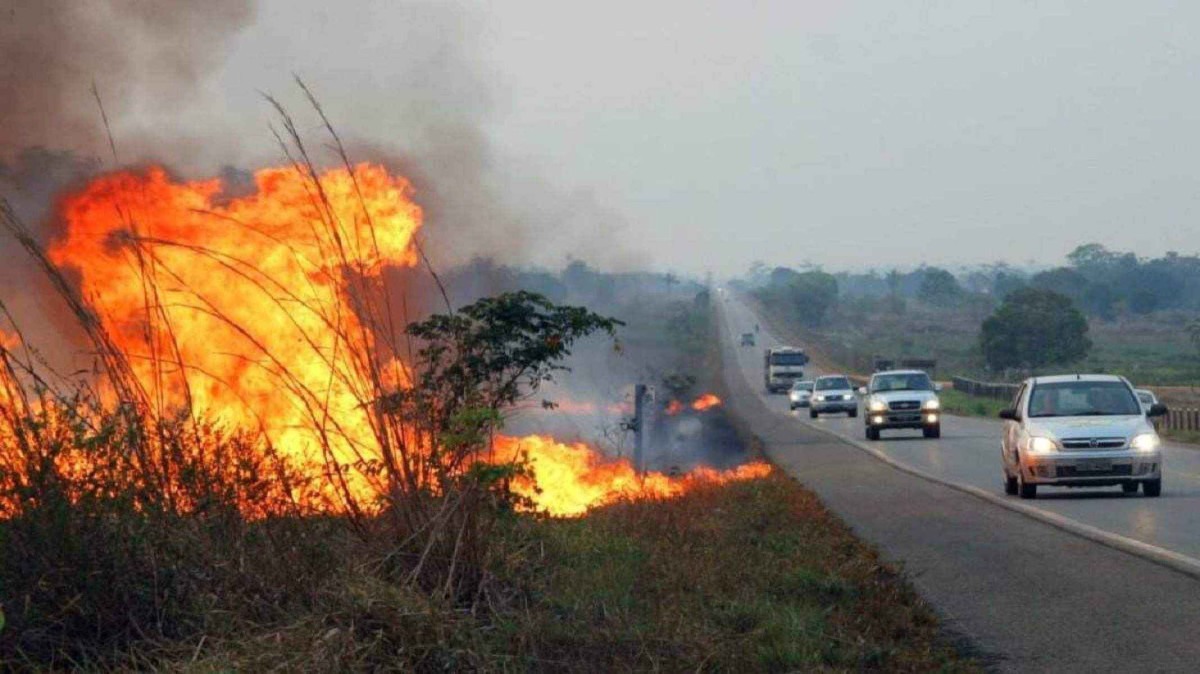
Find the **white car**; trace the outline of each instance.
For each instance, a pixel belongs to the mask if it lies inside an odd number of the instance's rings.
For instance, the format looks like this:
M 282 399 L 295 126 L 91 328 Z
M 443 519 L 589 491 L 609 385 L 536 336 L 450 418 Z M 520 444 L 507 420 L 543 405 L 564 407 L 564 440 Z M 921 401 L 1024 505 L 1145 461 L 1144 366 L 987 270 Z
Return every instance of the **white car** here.
M 859 390 L 864 397 L 864 418 L 866 439 L 879 440 L 881 431 L 887 429 L 920 429 L 926 438 L 940 438 L 941 408 L 937 393 L 938 387 L 925 372 L 917 370 L 894 370 L 874 373 L 867 387 Z
M 843 375 L 828 375 L 819 377 L 814 382 L 814 387 L 809 406 L 810 418 L 816 418 L 823 413 L 845 412 L 850 417 L 857 417 L 858 401 L 853 388 L 847 377 Z
M 1163 456 L 1159 437 L 1148 418 L 1166 413 L 1166 407 L 1157 403 L 1145 412 L 1130 383 L 1122 377 L 1111 375 L 1062 375 L 1030 378 L 1023 383 L 1015 397 L 1013 406 L 999 413 L 1005 421 L 1001 450 L 1005 492 L 1035 499 L 1038 485 L 1077 487 L 1121 486 L 1125 493 L 1134 494 L 1140 484 L 1146 496 L 1155 497 L 1161 494 Z
M 1145 389 L 1135 389 L 1135 393 L 1144 411 L 1148 413 L 1153 406 L 1160 402 L 1152 391 Z
M 796 381 L 792 386 L 789 392 L 789 401 L 790 409 L 794 411 L 798 408 L 809 406 L 811 397 L 813 392 L 814 382 L 810 380 Z

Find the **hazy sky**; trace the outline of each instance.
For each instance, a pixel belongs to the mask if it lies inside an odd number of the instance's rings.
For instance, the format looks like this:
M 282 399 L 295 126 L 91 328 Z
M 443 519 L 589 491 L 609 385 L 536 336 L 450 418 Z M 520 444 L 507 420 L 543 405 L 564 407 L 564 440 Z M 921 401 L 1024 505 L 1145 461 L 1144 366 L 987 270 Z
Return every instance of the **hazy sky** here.
M 508 2 L 411 6 L 404 3 L 270 0 L 260 3 L 254 23 L 236 35 L 219 75 L 206 86 L 246 158 L 272 152 L 259 90 L 280 92 L 294 104 L 290 73 L 306 77 L 342 129 L 361 139 L 401 149 L 419 164 L 426 157 L 431 181 L 470 183 L 473 222 L 461 246 L 487 249 L 511 237 L 532 262 L 555 264 L 571 254 L 611 267 L 647 264 L 690 272 L 738 273 L 758 258 L 770 264 L 816 263 L 828 269 L 1002 261 L 1056 263 L 1077 244 L 1092 241 L 1145 255 L 1200 250 L 1200 196 L 1196 176 L 1200 145 L 1200 3 L 1155 0 L 872 2 Z M 194 113 L 196 124 L 212 128 L 211 107 Z M 142 123 L 163 122 L 148 109 Z

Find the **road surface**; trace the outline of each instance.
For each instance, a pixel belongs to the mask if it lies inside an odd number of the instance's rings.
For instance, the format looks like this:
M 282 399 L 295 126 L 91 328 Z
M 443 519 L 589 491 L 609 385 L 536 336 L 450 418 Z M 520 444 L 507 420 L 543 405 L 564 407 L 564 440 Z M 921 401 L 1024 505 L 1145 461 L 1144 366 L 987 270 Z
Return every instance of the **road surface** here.
M 730 410 L 749 423 L 764 441 L 769 458 L 818 493 L 828 506 L 891 559 L 900 562 L 923 595 L 942 613 L 951 631 L 963 635 L 991 666 L 1000 671 L 1106 671 L 1135 668 L 1145 671 L 1196 671 L 1200 666 L 1200 580 L 1153 562 L 1074 535 L 978 498 L 896 469 L 827 432 L 862 441 L 862 418 L 824 417 L 816 421 L 788 411 L 785 396 L 767 396 L 762 385 L 762 349 L 779 343 L 764 329 L 755 348 L 738 346 L 737 336 L 764 322 L 733 295 L 717 294 Z M 1172 447 L 1167 450 L 1163 497 L 1124 496 L 1117 487 L 1099 490 L 1040 489 L 1038 500 L 1023 502 L 1045 511 L 1185 555 L 1200 555 L 1200 452 Z M 890 458 L 940 478 L 1002 494 L 999 461 L 999 422 L 946 416 L 941 440 L 926 440 L 917 432 L 891 431 L 873 445 Z

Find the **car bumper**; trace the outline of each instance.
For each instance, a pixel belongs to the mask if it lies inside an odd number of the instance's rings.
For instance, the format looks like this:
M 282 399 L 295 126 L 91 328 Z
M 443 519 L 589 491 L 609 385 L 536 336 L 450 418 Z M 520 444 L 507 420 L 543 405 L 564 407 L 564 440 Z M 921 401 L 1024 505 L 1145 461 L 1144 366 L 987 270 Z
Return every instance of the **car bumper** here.
M 1022 455 L 1020 468 L 1026 481 L 1033 484 L 1069 486 L 1104 486 L 1129 482 L 1161 479 L 1163 457 L 1161 451 L 1146 452 L 1126 450 L 1099 452 L 1063 452 Z
M 810 403 L 810 398 L 804 398 L 796 399 L 792 398 L 794 399 L 790 399 L 790 404 L 793 409 L 800 408 L 809 407 Z
M 919 429 L 939 425 L 942 417 L 940 411 L 923 411 L 918 409 L 904 411 L 888 410 L 880 412 L 866 412 L 865 417 L 865 422 L 868 426 L 880 429 Z
M 812 409 L 818 412 L 848 412 L 853 410 L 857 410 L 858 406 L 857 400 L 823 401 L 811 400 L 809 404 Z

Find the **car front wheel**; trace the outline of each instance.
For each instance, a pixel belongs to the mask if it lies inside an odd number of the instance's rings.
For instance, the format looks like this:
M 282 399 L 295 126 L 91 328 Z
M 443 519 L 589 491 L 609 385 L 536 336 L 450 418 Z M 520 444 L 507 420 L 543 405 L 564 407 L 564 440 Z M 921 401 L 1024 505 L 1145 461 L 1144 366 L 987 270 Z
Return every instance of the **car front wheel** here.
M 1150 480 L 1143 482 L 1142 486 L 1145 496 L 1150 497 L 1158 497 L 1161 495 L 1162 485 L 1161 477 L 1160 479 Z
M 1018 492 L 1018 482 L 1016 477 L 1005 474 L 1004 479 L 1004 490 L 1007 495 L 1016 495 Z
M 811 419 L 815 419 L 818 418 L 818 412 L 815 410 L 810 408 L 809 414 Z
M 876 441 L 880 439 L 880 433 L 879 429 L 869 426 L 866 429 L 866 438 L 869 440 Z
M 856 409 L 852 409 L 848 411 L 848 416 L 851 418 L 856 418 L 858 413 Z
M 940 424 L 936 425 L 930 426 L 923 428 L 923 434 L 925 438 L 940 438 Z
M 1018 468 L 1018 494 L 1021 499 L 1032 499 L 1036 498 L 1037 488 L 1036 484 L 1027 483 Z

